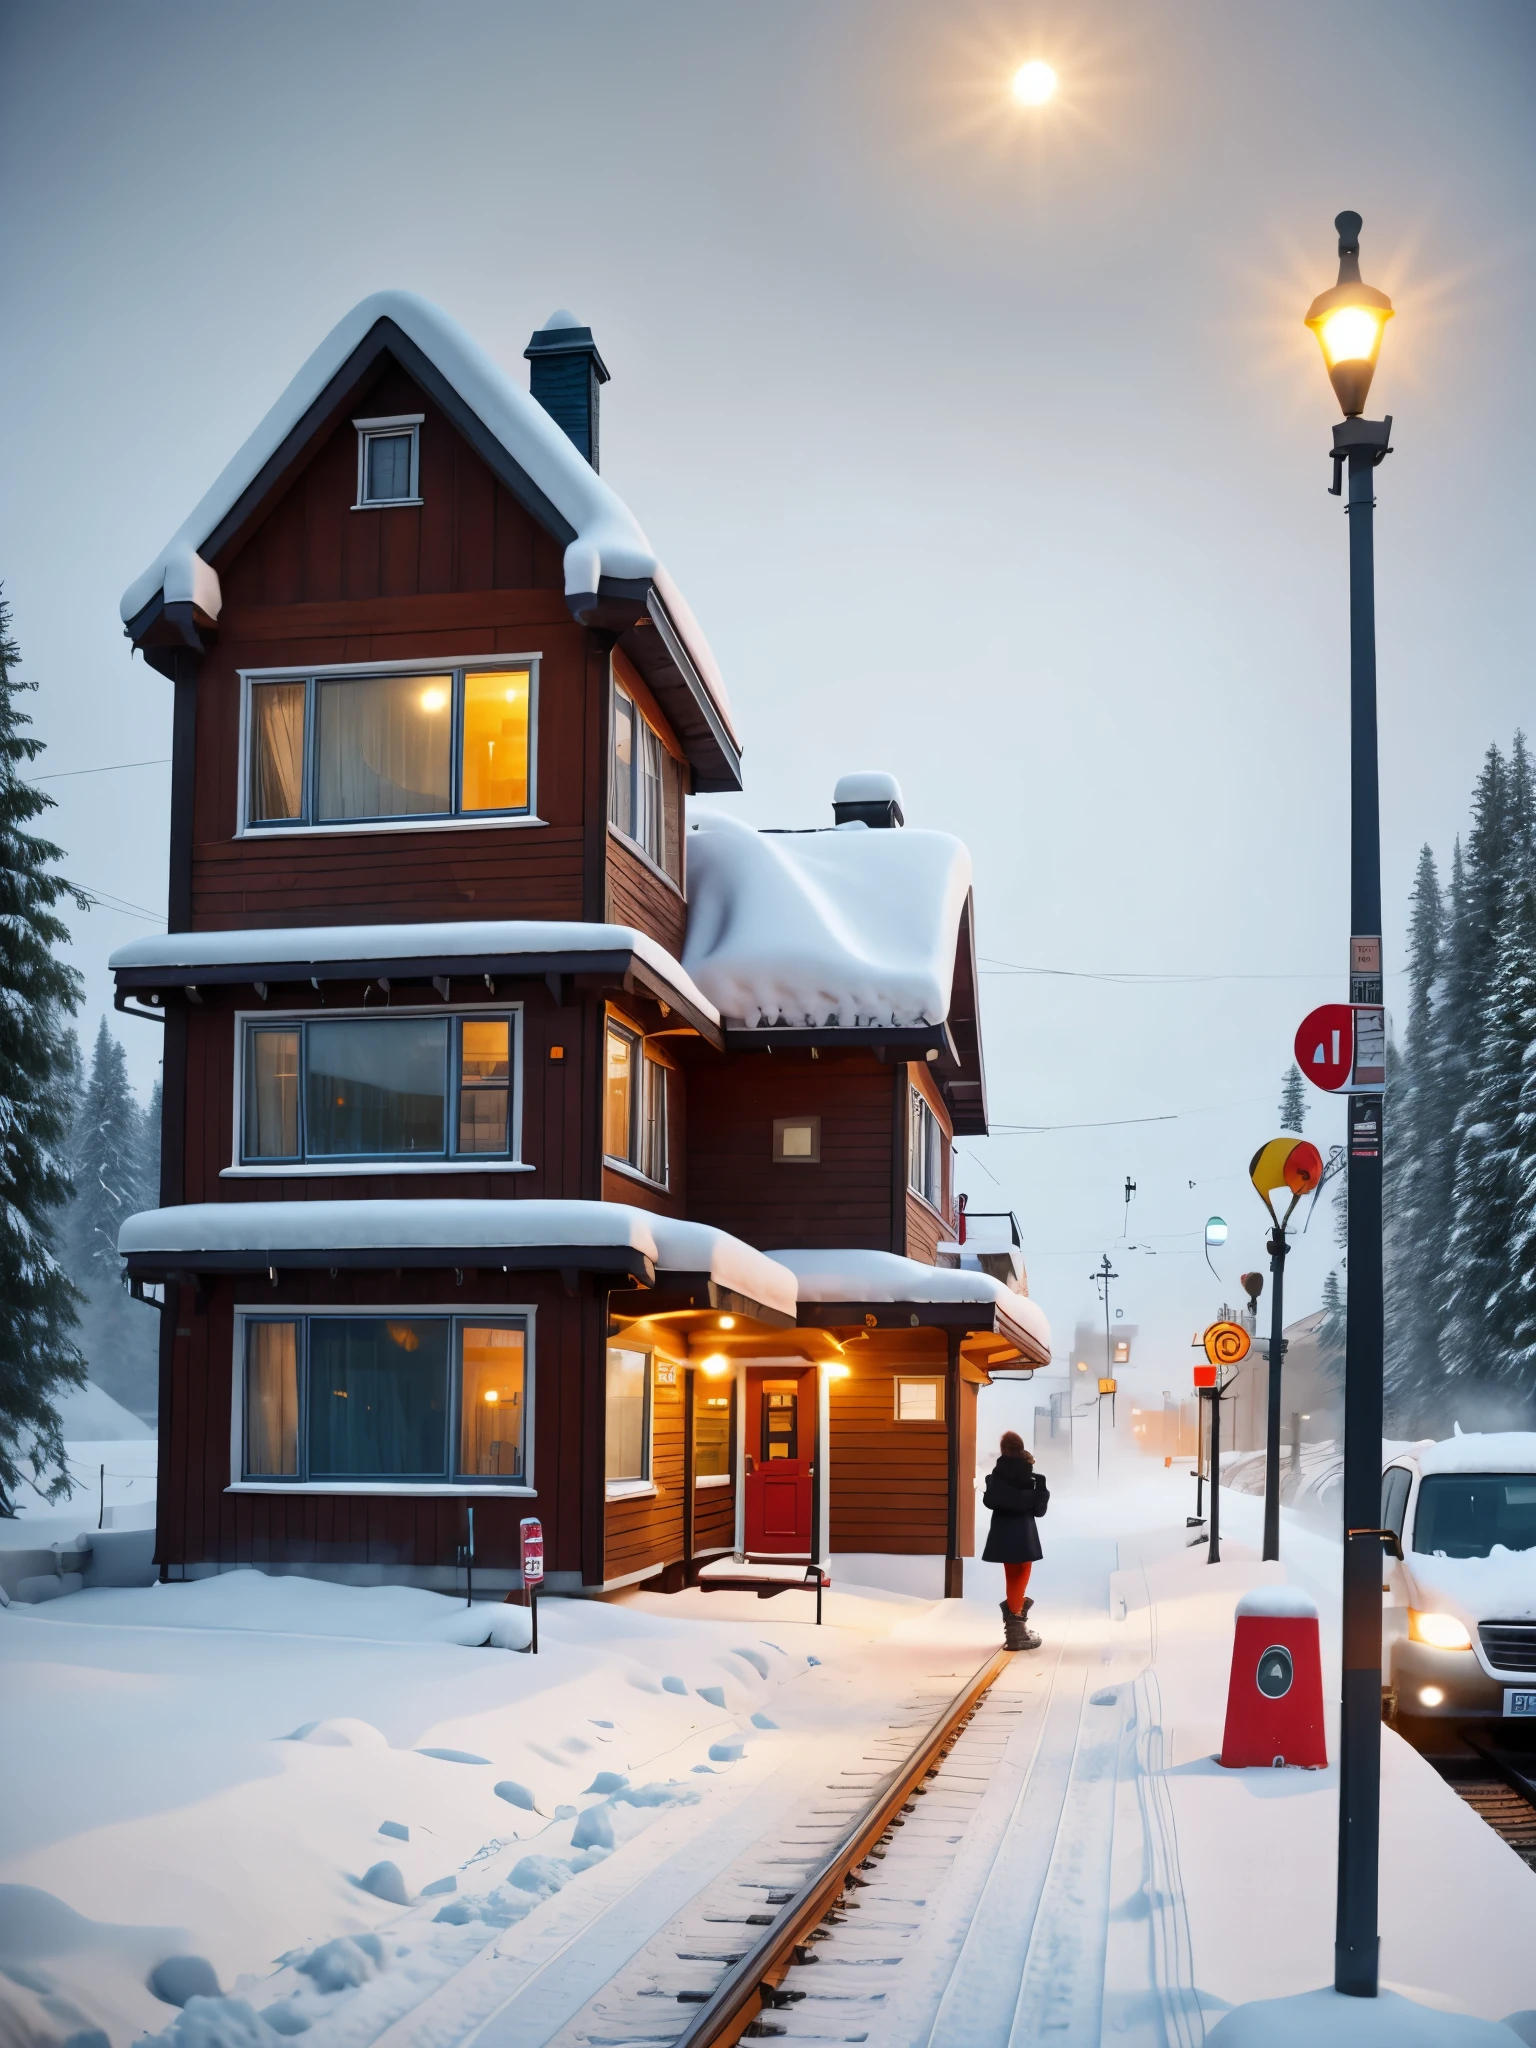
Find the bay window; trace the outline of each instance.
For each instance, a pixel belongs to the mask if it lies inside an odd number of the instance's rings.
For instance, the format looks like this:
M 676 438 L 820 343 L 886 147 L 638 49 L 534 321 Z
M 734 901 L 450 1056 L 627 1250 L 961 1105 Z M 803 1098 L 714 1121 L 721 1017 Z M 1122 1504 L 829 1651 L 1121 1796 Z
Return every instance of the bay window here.
M 627 1167 L 660 1186 L 668 1183 L 667 1068 L 646 1046 L 641 1035 L 610 1019 L 605 1036 L 604 1111 L 604 1152 L 610 1163 Z
M 243 1480 L 305 1483 L 526 1481 L 528 1387 L 526 1317 L 401 1313 L 256 1314 L 243 1319 L 243 1423 L 240 1468 Z
M 246 726 L 245 828 L 354 825 L 440 818 L 531 814 L 533 663 L 317 674 L 249 681 Z
M 515 1099 L 519 1012 L 494 1015 L 415 1013 L 249 1020 L 244 1023 L 241 1162 L 250 1165 L 336 1161 L 516 1160 Z

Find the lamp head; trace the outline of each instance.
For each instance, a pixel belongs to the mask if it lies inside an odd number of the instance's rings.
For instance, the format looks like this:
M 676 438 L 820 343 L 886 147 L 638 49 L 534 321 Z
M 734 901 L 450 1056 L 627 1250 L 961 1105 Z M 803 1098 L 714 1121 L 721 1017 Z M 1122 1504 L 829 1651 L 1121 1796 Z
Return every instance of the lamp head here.
M 1349 210 L 1337 216 L 1339 271 L 1337 284 L 1314 299 L 1305 321 L 1318 338 L 1331 382 L 1345 418 L 1362 415 L 1375 369 L 1386 322 L 1394 316 L 1390 298 L 1361 281 L 1359 262 L 1360 215 Z

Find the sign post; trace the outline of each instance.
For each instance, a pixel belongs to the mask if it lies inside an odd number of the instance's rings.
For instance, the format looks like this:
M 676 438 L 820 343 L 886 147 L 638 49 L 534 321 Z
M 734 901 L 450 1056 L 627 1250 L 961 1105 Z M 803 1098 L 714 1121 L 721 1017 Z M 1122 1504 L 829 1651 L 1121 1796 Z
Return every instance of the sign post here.
M 1240 1323 L 1223 1320 L 1208 1326 L 1202 1340 L 1208 1363 L 1205 1368 L 1195 1367 L 1195 1383 L 1210 1400 L 1210 1489 L 1211 1497 L 1208 1563 L 1220 1563 L 1220 1403 L 1226 1379 L 1251 1348 L 1249 1334 Z
M 522 1574 L 528 1597 L 531 1621 L 530 1654 L 538 1654 L 537 1598 L 538 1588 L 544 1574 L 544 1541 L 541 1521 L 536 1518 L 523 1518 L 520 1524 Z

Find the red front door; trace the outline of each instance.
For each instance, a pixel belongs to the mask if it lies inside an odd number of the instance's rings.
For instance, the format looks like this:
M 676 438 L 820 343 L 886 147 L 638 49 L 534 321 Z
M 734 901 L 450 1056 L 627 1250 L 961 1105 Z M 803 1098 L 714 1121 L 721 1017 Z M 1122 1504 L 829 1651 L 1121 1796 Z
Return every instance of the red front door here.
M 812 1497 L 817 1378 L 815 1369 L 797 1375 L 781 1369 L 749 1370 L 747 1377 L 745 1536 L 747 1552 L 810 1556 L 812 1533 Z

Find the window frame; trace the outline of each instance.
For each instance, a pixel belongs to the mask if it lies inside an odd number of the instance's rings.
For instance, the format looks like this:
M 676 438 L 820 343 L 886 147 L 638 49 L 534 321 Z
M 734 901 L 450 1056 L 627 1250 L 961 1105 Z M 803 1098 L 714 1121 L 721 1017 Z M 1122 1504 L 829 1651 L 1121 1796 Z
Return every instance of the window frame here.
M 605 1017 L 602 1060 L 603 1088 L 603 1167 L 631 1177 L 654 1189 L 669 1190 L 672 1159 L 671 1136 L 670 1063 L 650 1049 L 646 1034 L 626 1017 L 610 1009 Z M 632 1064 L 638 1054 L 639 1073 L 643 1078 L 648 1063 L 660 1078 L 662 1110 L 661 1124 L 662 1176 L 653 1178 L 637 1157 L 612 1155 L 607 1149 L 607 1078 L 608 1040 L 611 1034 L 628 1038 L 632 1047 Z M 632 1079 L 629 1112 L 630 1144 L 637 1151 L 643 1151 L 641 1128 L 644 1118 L 644 1086 L 637 1090 Z
M 922 1090 L 914 1083 L 909 1082 L 910 1098 L 908 1126 L 908 1191 L 926 1204 L 941 1220 L 945 1219 L 945 1184 L 947 1172 L 947 1151 L 950 1141 L 942 1121 Z M 926 1173 L 927 1133 L 932 1127 L 936 1186 L 932 1195 L 917 1177 L 921 1152 L 923 1169 Z
M 537 810 L 538 722 L 541 654 L 510 651 L 498 654 L 390 661 L 239 669 L 240 703 L 236 838 L 354 835 L 361 833 L 487 829 L 546 825 Z M 317 686 L 324 681 L 380 679 L 410 675 L 451 677 L 450 807 L 447 811 L 372 818 L 319 821 L 316 815 L 319 776 Z M 502 810 L 462 811 L 464 679 L 470 674 L 520 669 L 528 671 L 528 783 L 526 807 Z M 299 684 L 305 688 L 303 786 L 303 818 L 255 821 L 250 816 L 253 689 L 272 683 Z
M 938 1429 L 947 1427 L 946 1390 L 945 1376 L 940 1373 L 898 1373 L 892 1375 L 893 1391 L 892 1421 L 894 1425 L 904 1428 L 923 1428 Z M 904 1416 L 901 1411 L 903 1386 L 908 1383 L 930 1385 L 936 1388 L 936 1414 L 932 1416 Z
M 772 1119 L 772 1163 L 796 1166 L 819 1165 L 821 1161 L 821 1115 L 807 1114 Z M 787 1129 L 805 1127 L 811 1127 L 812 1145 L 810 1152 L 805 1154 L 789 1154 L 782 1148 Z
M 605 1343 L 604 1470 L 605 1500 L 612 1501 L 634 1498 L 654 1497 L 658 1490 L 654 1479 L 655 1456 L 655 1396 L 657 1380 L 657 1355 L 654 1345 L 642 1346 L 610 1338 Z M 645 1360 L 643 1406 L 643 1475 L 611 1478 L 607 1472 L 607 1424 L 608 1378 L 611 1356 L 616 1351 L 642 1356 Z
M 230 1493 L 435 1497 L 532 1497 L 536 1495 L 536 1303 L 516 1303 L 445 1307 L 443 1303 L 327 1304 L 236 1303 L 233 1314 L 232 1387 L 230 1426 Z M 450 1471 L 444 1478 L 363 1478 L 314 1480 L 307 1476 L 308 1323 L 324 1317 L 356 1320 L 431 1319 L 450 1323 L 450 1395 L 446 1425 Z M 463 1364 L 459 1333 L 463 1326 L 501 1325 L 520 1322 L 524 1337 L 523 1479 L 460 1477 L 453 1474 L 461 1421 Z M 298 1373 L 299 1475 L 245 1475 L 246 1331 L 252 1323 L 295 1322 L 300 1325 Z
M 624 846 L 681 895 L 683 891 L 686 792 L 684 769 L 641 703 L 635 691 L 610 664 L 607 819 L 608 829 Z M 637 743 L 642 732 L 654 743 L 659 767 L 656 817 L 659 849 L 655 850 L 616 817 L 617 705 L 621 696 L 631 709 Z M 669 776 L 676 784 L 676 875 L 667 865 L 667 797 Z M 636 743 L 631 760 L 629 805 L 632 828 L 641 786 L 641 746 Z
M 738 1443 L 737 1411 L 739 1403 L 737 1376 L 733 1373 L 730 1377 L 707 1377 L 695 1367 L 692 1410 L 692 1438 L 686 1447 L 688 1456 L 693 1469 L 695 1490 L 729 1488 L 736 1484 Z M 722 1474 L 700 1474 L 697 1469 L 697 1425 L 700 1402 L 706 1388 L 726 1388 L 727 1470 Z
M 351 509 L 355 512 L 422 505 L 423 500 L 420 494 L 420 430 L 425 421 L 425 414 L 414 414 L 353 419 L 352 423 L 358 434 L 358 457 L 355 501 Z M 366 491 L 368 446 L 371 439 L 395 437 L 408 430 L 410 435 L 410 466 L 408 496 L 392 498 L 369 498 Z
M 237 1009 L 234 1013 L 233 1090 L 230 1163 L 221 1169 L 220 1178 L 327 1177 L 362 1174 L 442 1174 L 530 1172 L 537 1170 L 520 1156 L 523 1128 L 524 1004 L 499 1002 L 482 1007 L 419 1004 L 292 1010 L 277 1008 Z M 303 1033 L 308 1024 L 422 1018 L 449 1021 L 448 1148 L 440 1155 L 353 1154 L 305 1156 L 303 1151 L 306 1079 Z M 301 1040 L 298 1082 L 300 1153 L 289 1159 L 245 1156 L 247 1045 L 253 1030 L 299 1028 Z M 461 1027 L 464 1022 L 504 1021 L 511 1025 L 508 1153 L 459 1153 L 452 1148 L 457 1134 Z

